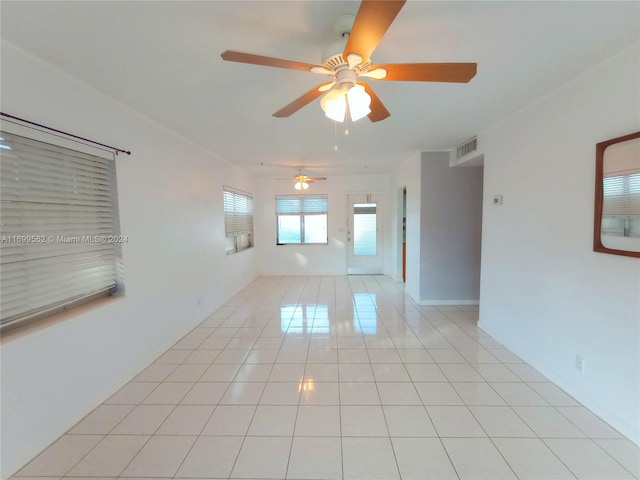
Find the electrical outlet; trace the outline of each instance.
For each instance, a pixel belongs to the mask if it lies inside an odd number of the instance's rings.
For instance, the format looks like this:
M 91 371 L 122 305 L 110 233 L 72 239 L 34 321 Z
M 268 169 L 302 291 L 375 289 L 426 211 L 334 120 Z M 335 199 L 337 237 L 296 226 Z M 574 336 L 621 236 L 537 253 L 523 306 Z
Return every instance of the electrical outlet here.
M 584 373 L 584 358 L 581 356 L 576 354 L 575 359 L 574 365 L 576 369 L 580 371 L 582 373 Z

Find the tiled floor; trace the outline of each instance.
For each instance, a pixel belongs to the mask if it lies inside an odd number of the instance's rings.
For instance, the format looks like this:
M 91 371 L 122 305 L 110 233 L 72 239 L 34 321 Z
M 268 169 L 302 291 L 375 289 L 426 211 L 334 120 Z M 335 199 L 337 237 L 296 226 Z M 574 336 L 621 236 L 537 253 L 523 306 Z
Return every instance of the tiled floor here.
M 639 477 L 639 449 L 528 365 L 476 327 L 477 307 L 418 307 L 405 297 L 400 286 L 383 276 L 350 277 L 271 277 L 258 279 L 210 317 L 21 470 L 16 476 L 53 480 L 84 477 L 104 479 L 144 478 L 151 479 L 418 479 L 533 479 L 630 479 Z

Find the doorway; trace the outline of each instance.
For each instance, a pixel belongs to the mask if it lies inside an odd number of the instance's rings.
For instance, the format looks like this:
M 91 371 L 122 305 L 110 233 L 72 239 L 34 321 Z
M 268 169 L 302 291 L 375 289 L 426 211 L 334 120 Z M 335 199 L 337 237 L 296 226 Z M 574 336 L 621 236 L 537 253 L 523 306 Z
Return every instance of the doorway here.
M 383 254 L 384 250 L 382 228 L 384 220 L 384 194 L 354 194 L 348 196 L 348 208 L 349 216 L 347 222 L 347 274 L 383 274 Z

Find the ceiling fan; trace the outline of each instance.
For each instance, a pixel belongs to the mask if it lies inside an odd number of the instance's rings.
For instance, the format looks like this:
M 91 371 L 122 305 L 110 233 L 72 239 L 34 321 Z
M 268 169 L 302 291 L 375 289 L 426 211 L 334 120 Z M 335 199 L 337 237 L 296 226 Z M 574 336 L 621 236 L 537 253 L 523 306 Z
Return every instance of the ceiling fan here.
M 362 78 L 389 81 L 418 81 L 467 83 L 476 75 L 477 63 L 422 63 L 372 64 L 369 58 L 407 0 L 362 0 L 355 19 L 352 15 L 342 16 L 336 25 L 341 27 L 343 40 L 338 50 L 323 57 L 323 65 L 314 64 L 227 50 L 221 54 L 222 60 L 305 71 L 331 76 L 330 81 L 318 85 L 272 115 L 276 117 L 288 117 L 326 92 L 321 101 L 321 107 L 328 117 L 340 122 L 344 121 L 348 114 L 352 122 L 367 115 L 372 122 L 383 120 L 391 115 L 367 82 L 357 81 Z
M 328 179 L 326 177 L 312 176 L 308 176 L 300 172 L 299 174 L 293 177 L 294 185 L 295 190 L 305 190 L 309 188 L 309 184 L 315 181 L 324 181 Z M 289 176 L 288 178 L 278 178 L 278 180 L 292 180 Z

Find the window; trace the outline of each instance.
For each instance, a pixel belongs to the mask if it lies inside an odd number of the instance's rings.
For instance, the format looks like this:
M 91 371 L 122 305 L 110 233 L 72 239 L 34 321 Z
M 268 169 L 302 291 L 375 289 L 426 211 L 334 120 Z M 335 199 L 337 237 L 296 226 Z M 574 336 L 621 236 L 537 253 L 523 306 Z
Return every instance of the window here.
M 122 289 L 121 244 L 129 240 L 119 232 L 115 163 L 112 155 L 107 158 L 0 131 L 1 160 L 0 207 L 2 226 L 0 249 L 1 266 L 0 283 L 2 299 L 1 309 L 1 323 L 3 327 L 43 316 L 89 300 L 97 296 L 106 296 Z
M 223 186 L 223 196 L 225 227 L 225 249 L 227 255 L 236 253 L 243 250 L 253 247 L 253 203 L 251 194 Z
M 327 196 L 310 196 L 282 196 L 276 197 L 277 238 L 277 245 L 290 244 L 328 244 L 327 221 Z

